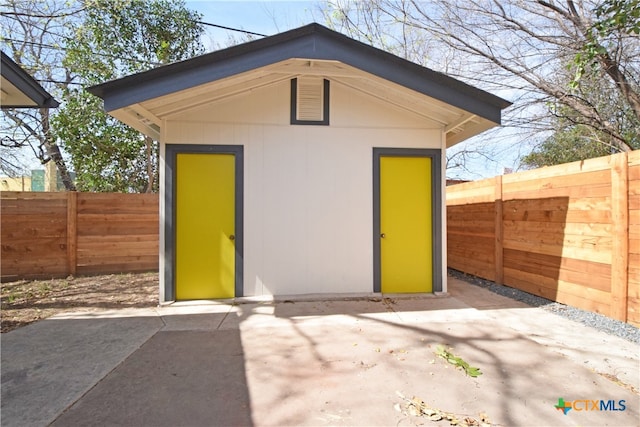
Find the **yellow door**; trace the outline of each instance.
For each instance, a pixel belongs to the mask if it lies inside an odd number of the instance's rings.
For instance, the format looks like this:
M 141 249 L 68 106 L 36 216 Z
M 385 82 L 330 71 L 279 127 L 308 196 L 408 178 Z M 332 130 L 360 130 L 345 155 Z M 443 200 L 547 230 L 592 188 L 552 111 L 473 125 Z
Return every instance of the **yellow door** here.
M 227 298 L 235 296 L 235 157 L 231 154 L 200 154 L 178 153 L 176 161 L 176 255 L 175 278 L 176 300 Z
M 433 285 L 432 280 L 432 228 L 431 157 L 382 157 L 380 159 L 380 234 L 381 292 L 386 293 L 409 293 L 432 292 Z

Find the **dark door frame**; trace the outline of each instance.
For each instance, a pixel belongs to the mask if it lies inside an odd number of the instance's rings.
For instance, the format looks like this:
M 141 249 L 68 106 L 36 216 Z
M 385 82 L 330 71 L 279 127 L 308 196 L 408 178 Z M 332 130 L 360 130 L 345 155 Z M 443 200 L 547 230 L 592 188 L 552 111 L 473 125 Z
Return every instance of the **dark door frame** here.
M 165 144 L 164 213 L 164 302 L 175 301 L 175 279 L 176 257 L 175 251 L 176 233 L 176 209 L 175 211 L 177 168 L 177 155 L 182 153 L 197 154 L 233 154 L 235 158 L 235 282 L 235 297 L 243 297 L 243 223 L 244 163 L 243 155 L 244 147 L 240 145 L 206 145 L 184 144 Z
M 373 292 L 381 293 L 381 261 L 380 222 L 381 218 L 380 181 L 380 157 L 426 157 L 431 159 L 432 211 L 432 279 L 432 292 L 442 292 L 443 287 L 442 272 L 442 245 L 443 241 L 442 224 L 442 193 L 441 186 L 442 182 L 441 149 L 389 148 L 377 148 L 373 147 L 373 257 L 374 277 Z

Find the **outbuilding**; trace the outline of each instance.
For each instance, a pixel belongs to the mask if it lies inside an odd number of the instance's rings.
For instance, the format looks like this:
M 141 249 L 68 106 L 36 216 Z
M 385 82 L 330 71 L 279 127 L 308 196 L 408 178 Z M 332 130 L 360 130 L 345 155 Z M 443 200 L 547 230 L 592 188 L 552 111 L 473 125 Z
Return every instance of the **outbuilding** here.
M 501 112 L 509 102 L 447 76 L 362 43 L 315 23 L 296 29 L 92 87 L 88 91 L 104 99 L 105 109 L 113 116 L 159 141 L 161 178 L 160 301 L 227 298 L 245 296 L 333 293 L 426 293 L 446 291 L 445 208 L 445 149 L 501 123 Z
M 56 108 L 59 104 L 36 80 L 17 64 L 7 55 L 0 50 L 0 106 L 2 109 L 25 108 Z

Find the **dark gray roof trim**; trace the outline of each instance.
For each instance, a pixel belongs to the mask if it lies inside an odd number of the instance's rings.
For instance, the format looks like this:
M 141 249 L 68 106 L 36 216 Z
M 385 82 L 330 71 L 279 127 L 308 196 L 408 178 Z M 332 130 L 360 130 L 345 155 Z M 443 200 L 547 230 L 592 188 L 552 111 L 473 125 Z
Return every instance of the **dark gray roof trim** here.
M 110 111 L 261 67 L 292 58 L 327 60 L 336 60 L 419 92 L 487 119 L 495 123 L 500 123 L 501 110 L 512 104 L 508 101 L 443 74 L 411 62 L 343 35 L 318 24 L 314 23 L 279 34 L 232 47 L 108 82 L 88 88 L 89 92 L 104 99 L 106 111 Z
M 1 58 L 1 75 L 37 105 L 7 105 L 3 104 L 1 108 L 56 108 L 60 104 L 31 76 L 18 65 L 7 55 L 0 50 Z

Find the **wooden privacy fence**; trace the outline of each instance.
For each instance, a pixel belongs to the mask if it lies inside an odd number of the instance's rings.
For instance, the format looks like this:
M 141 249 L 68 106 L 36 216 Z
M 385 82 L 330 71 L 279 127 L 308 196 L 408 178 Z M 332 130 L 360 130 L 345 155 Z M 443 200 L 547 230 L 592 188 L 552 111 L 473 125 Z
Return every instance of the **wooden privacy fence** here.
M 447 187 L 447 238 L 449 267 L 538 295 L 556 301 L 638 325 L 640 321 L 640 151 L 560 165 Z
M 1 255 L 0 264 L 2 282 L 22 278 L 30 279 L 64 277 L 71 275 L 153 271 L 158 269 L 158 248 L 159 219 L 158 194 L 74 193 L 2 192 L 0 198 Z

